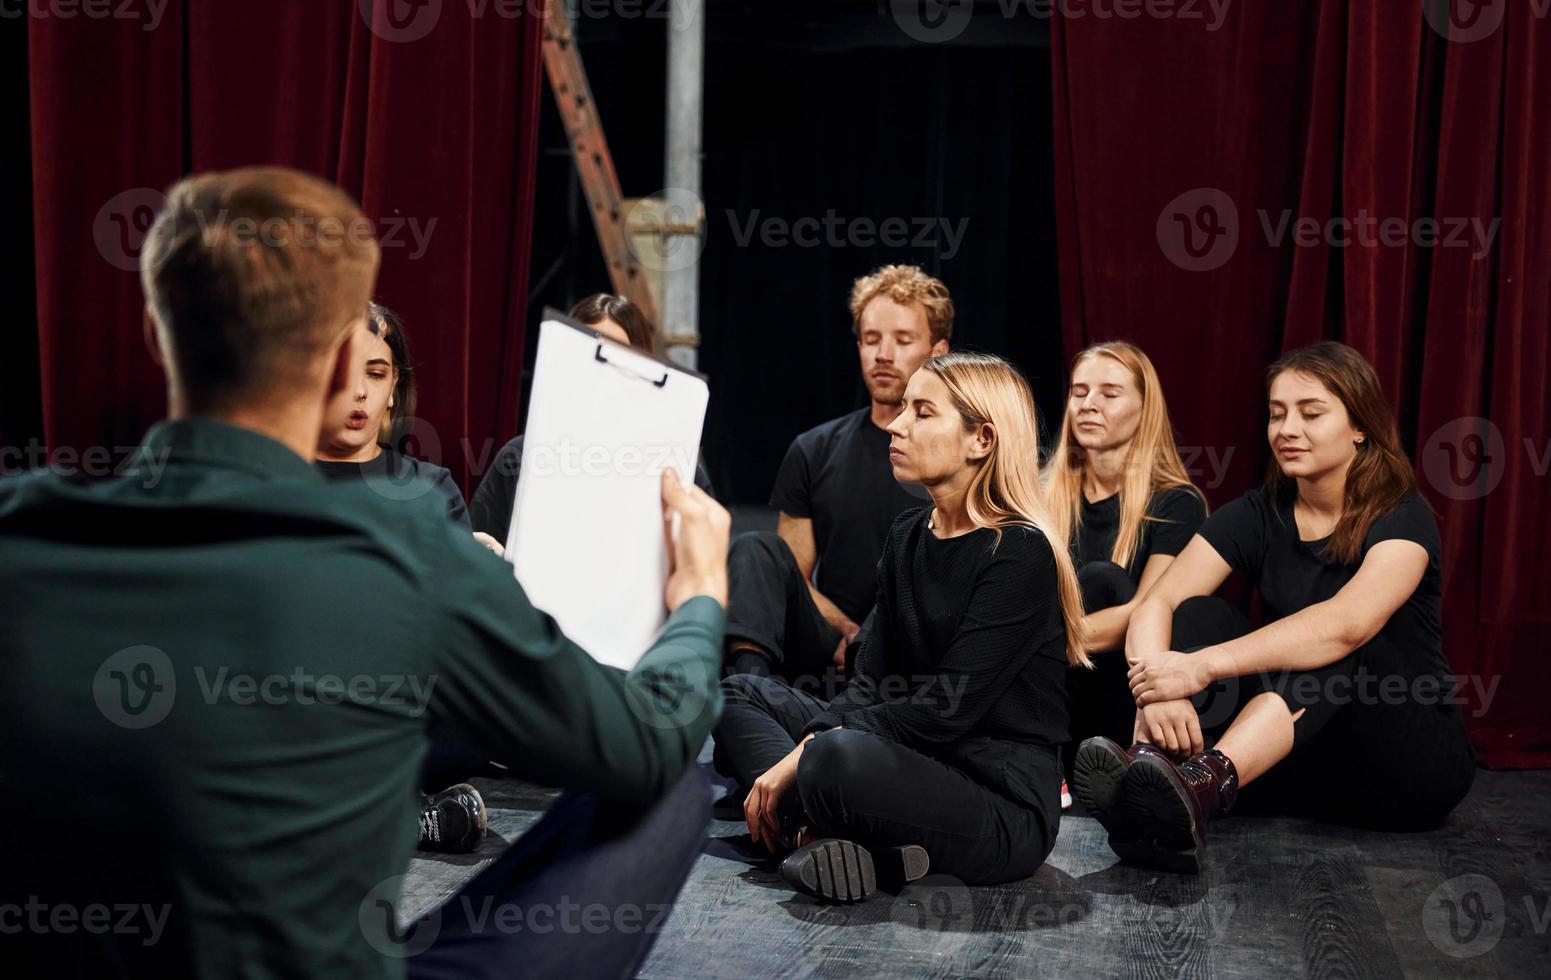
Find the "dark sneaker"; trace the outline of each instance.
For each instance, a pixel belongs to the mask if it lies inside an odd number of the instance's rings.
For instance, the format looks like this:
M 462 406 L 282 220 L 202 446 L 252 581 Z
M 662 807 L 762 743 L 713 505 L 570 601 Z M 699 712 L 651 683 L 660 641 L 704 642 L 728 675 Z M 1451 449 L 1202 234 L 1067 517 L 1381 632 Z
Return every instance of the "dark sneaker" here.
M 781 877 L 795 889 L 819 900 L 844 903 L 862 901 L 872 896 L 881 884 L 887 887 L 898 887 L 925 876 L 929 867 L 929 858 L 925 849 L 918 845 L 905 845 L 880 849 L 875 853 L 852 841 L 834 838 L 824 838 L 799 847 L 784 859 L 780 866 Z
M 485 805 L 478 791 L 469 784 L 458 784 L 426 798 L 420 818 L 420 830 L 418 847 L 422 850 L 450 853 L 466 853 L 476 850 L 482 841 L 486 831 L 487 821 Z

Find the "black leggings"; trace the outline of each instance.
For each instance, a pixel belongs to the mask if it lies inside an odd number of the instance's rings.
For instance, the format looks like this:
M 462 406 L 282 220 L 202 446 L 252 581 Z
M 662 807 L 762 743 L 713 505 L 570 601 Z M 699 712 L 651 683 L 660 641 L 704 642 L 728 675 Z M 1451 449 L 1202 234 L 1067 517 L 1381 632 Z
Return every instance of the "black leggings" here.
M 1067 689 L 1070 700 L 1071 738 L 1063 752 L 1066 769 L 1070 771 L 1077 746 L 1086 738 L 1097 736 L 1109 737 L 1122 745 L 1129 745 L 1133 736 L 1136 707 L 1130 692 L 1123 649 L 1092 655 L 1093 668 L 1073 667 L 1067 670 Z M 1137 585 L 1122 567 L 1110 561 L 1092 561 L 1081 566 L 1077 573 L 1085 612 L 1089 614 L 1129 602 L 1135 594 Z
M 1274 672 L 1224 679 L 1193 698 L 1207 743 L 1213 744 L 1248 702 L 1264 692 L 1276 692 L 1293 712 L 1305 711 L 1294 725 L 1294 746 L 1290 755 L 1240 794 L 1241 807 L 1291 813 L 1392 831 L 1437 826 L 1468 792 L 1475 773 L 1475 758 L 1447 679 L 1418 676 L 1411 664 L 1415 652 L 1397 649 L 1382 635 L 1332 664 L 1315 670 Z M 1253 629 L 1243 611 L 1220 597 L 1194 597 L 1178 606 L 1173 621 L 1172 648 L 1188 652 L 1246 635 Z
M 782 812 L 809 826 L 820 836 L 844 837 L 870 847 L 920 843 L 929 853 L 932 871 L 951 875 L 970 885 L 1023 879 L 1039 868 L 1054 845 L 1059 826 L 1058 761 L 1053 747 L 1013 746 L 983 738 L 965 747 L 981 754 L 998 772 L 1018 768 L 1019 783 L 1035 787 L 1036 799 L 1023 804 L 986 786 L 955 766 L 863 731 L 832 729 L 816 735 L 801 754 L 795 791 L 782 800 Z M 715 733 L 717 768 L 747 790 L 758 777 L 793 749 L 807 726 L 828 705 L 771 677 L 737 674 L 722 683 L 727 707 Z

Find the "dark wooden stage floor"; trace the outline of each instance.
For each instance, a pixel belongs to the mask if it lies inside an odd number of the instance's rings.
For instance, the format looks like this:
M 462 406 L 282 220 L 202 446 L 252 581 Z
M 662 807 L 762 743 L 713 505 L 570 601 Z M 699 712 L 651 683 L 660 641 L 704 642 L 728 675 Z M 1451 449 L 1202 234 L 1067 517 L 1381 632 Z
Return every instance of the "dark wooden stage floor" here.
M 1064 817 L 1056 850 L 1037 876 L 1011 885 L 972 889 L 932 876 L 900 893 L 851 907 L 821 906 L 784 888 L 770 866 L 749 863 L 730 842 L 745 832 L 741 822 L 716 820 L 703 853 L 641 975 L 650 978 L 951 977 L 1029 978 L 1208 977 L 1551 977 L 1551 772 L 1481 772 L 1468 798 L 1442 829 L 1422 834 L 1383 835 L 1282 818 L 1229 818 L 1214 827 L 1209 865 L 1198 878 L 1160 874 L 1116 864 L 1095 821 L 1072 810 Z M 437 904 L 539 816 L 553 794 L 518 782 L 483 781 L 494 831 L 477 856 L 416 858 L 407 880 L 404 913 L 413 916 Z

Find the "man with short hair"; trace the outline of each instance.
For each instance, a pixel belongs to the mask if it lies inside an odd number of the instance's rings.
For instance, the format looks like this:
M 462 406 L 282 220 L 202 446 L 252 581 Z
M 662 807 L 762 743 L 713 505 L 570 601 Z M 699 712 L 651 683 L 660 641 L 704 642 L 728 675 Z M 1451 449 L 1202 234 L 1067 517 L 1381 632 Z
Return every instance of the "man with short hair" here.
M 928 497 L 895 481 L 888 455 L 890 436 L 884 429 L 900 414 L 906 384 L 925 359 L 948 351 L 955 311 L 946 285 L 912 265 L 886 265 L 855 281 L 849 303 L 862 375 L 870 405 L 804 432 L 792 442 L 779 471 L 769 503 L 780 511 L 777 533 L 744 534 L 735 541 L 729 559 L 731 594 L 727 627 L 730 672 L 775 673 L 797 684 L 814 680 L 843 659 L 843 650 L 856 636 L 876 600 L 876 568 L 890 526 L 899 512 L 928 503 Z
M 728 515 L 699 491 L 663 480 L 664 514 L 678 522 L 666 599 L 672 611 L 663 635 L 628 674 L 596 663 L 529 602 L 508 566 L 451 520 L 439 495 L 392 502 L 366 486 L 330 484 L 311 466 L 328 401 L 358 374 L 365 357 L 358 338 L 378 269 L 379 249 L 358 207 L 334 186 L 291 170 L 247 169 L 192 177 L 176 185 L 147 239 L 142 261 L 147 337 L 168 378 L 169 418 L 146 434 L 140 457 L 121 478 L 86 487 L 43 472 L 0 481 L 0 792 L 0 878 L 5 902 L 19 895 L 39 913 L 4 938 L 6 971 L 15 975 L 388 978 L 410 976 L 558 975 L 584 961 L 601 973 L 633 976 L 702 845 L 710 795 L 693 762 L 718 713 Z M 451 900 L 400 937 L 395 912 L 415 839 L 416 779 L 433 720 L 453 727 L 512 763 L 515 775 L 573 790 Z M 568 904 L 611 911 L 600 928 L 511 929 L 510 915 L 547 907 L 560 918 Z M 106 907 L 111 927 L 87 917 Z

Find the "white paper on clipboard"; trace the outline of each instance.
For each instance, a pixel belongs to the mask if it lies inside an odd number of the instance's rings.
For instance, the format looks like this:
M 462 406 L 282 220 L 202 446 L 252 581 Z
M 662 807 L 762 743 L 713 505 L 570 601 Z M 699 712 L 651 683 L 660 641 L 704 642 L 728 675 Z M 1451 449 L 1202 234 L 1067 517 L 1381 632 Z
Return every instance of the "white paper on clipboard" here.
M 669 564 L 662 522 L 660 472 L 671 467 L 686 486 L 693 481 L 708 399 L 705 379 L 605 339 L 547 311 L 541 328 L 513 518 L 507 534 L 506 554 L 532 604 L 555 618 L 564 632 L 600 663 L 631 669 L 658 636 L 666 620 L 664 596 Z

